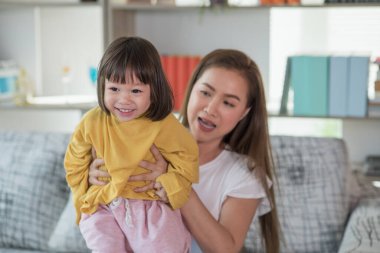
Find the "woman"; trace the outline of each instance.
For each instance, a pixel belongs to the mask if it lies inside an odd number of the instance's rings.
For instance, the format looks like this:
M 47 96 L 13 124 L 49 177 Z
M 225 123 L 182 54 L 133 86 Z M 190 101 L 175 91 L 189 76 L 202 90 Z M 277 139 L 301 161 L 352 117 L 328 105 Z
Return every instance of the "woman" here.
M 273 177 L 272 173 L 273 165 L 268 131 L 266 106 L 263 83 L 259 69 L 252 59 L 240 51 L 221 49 L 212 52 L 205 56 L 196 69 L 189 83 L 188 88 L 180 118 L 196 140 L 199 148 L 200 178 L 199 184 L 193 185 L 189 200 L 181 209 L 182 216 L 194 239 L 191 252 L 239 252 L 243 245 L 248 230 L 253 218 L 259 217 L 266 252 L 274 253 L 279 251 L 279 229 L 272 183 Z M 135 191 L 144 191 L 153 188 L 156 177 L 166 171 L 167 163 L 154 146 L 151 149 L 157 161 L 154 165 L 143 160 L 139 165 L 152 171 L 152 173 L 136 176 L 132 180 L 152 180 L 151 184 Z M 97 169 L 103 162 L 97 158 L 90 167 L 90 183 L 103 184 L 95 178 L 107 175 Z M 162 189 L 157 189 L 157 193 L 163 200 L 167 199 Z

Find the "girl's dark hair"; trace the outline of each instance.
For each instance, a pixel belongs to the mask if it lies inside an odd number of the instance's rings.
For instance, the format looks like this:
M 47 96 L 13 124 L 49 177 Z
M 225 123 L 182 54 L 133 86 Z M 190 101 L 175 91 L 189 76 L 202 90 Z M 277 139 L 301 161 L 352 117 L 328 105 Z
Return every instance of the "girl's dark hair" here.
M 135 77 L 145 84 L 150 86 L 150 98 L 151 102 L 150 106 L 145 114 L 146 117 L 154 121 L 161 120 L 173 111 L 173 93 L 163 71 L 159 54 L 154 45 L 145 39 L 137 37 L 122 37 L 113 41 L 107 48 L 100 62 L 97 81 L 97 87 L 98 103 L 102 110 L 109 114 L 109 110 L 105 106 L 104 102 L 105 84 L 106 80 L 119 83 L 126 83 L 126 80 L 131 80 Z
M 280 236 L 277 212 L 273 187 L 269 187 L 267 180 L 268 176 L 274 183 L 274 168 L 268 129 L 266 104 L 263 81 L 258 67 L 253 60 L 241 51 L 228 49 L 218 49 L 206 55 L 201 61 L 195 70 L 189 82 L 180 117 L 184 126 L 189 127 L 187 115 L 187 108 L 191 92 L 195 84 L 207 69 L 216 67 L 238 72 L 247 82 L 249 91 L 247 95 L 247 108 L 250 108 L 248 114 L 237 124 L 233 130 L 224 137 L 223 142 L 233 151 L 247 156 L 250 161 L 248 165 L 251 171 L 255 170 L 255 173 L 258 177 L 271 203 L 271 212 L 259 217 L 266 252 L 271 253 L 275 253 L 279 252 Z

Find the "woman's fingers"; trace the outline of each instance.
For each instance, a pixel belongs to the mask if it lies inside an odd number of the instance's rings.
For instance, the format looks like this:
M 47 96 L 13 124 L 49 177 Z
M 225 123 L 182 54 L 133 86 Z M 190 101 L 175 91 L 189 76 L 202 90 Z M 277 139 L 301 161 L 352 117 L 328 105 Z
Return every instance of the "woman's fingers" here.
M 130 176 L 129 181 L 133 182 L 134 181 L 155 181 L 157 177 L 166 172 L 167 168 L 167 163 L 163 156 L 161 154 L 157 147 L 154 145 L 152 145 L 151 149 L 150 149 L 155 159 L 155 163 L 150 162 L 142 160 L 139 164 L 139 166 L 146 169 L 150 171 L 150 172 L 138 175 L 136 175 Z M 151 189 L 153 188 L 148 188 Z
M 133 190 L 138 193 L 145 192 L 149 190 L 154 189 L 154 182 L 152 182 L 142 187 L 137 187 Z
M 133 175 L 129 177 L 128 181 L 150 181 L 155 180 L 155 175 L 154 175 L 150 172 L 146 173 L 137 175 Z
M 99 166 L 100 167 L 105 164 L 104 160 L 99 158 L 98 158 L 94 160 L 93 161 L 90 165 L 90 173 L 99 170 Z
M 92 159 L 96 159 L 97 157 L 96 151 L 94 147 L 93 146 L 91 150 L 92 158 Z
M 156 165 L 155 169 L 162 174 L 166 172 L 167 171 L 167 167 L 168 163 L 167 162 L 160 152 L 158 148 L 153 144 L 151 148 L 150 149 L 156 161 Z
M 155 192 L 158 197 L 159 195 L 160 200 L 166 203 L 170 202 L 168 200 L 167 194 L 165 190 L 162 186 L 161 183 L 157 182 L 155 182 L 154 185 L 154 189 L 156 189 L 156 192 Z
M 150 150 L 152 153 L 156 161 L 164 160 L 164 159 L 158 148 L 153 144 L 150 149 Z
M 107 182 L 99 180 L 98 178 L 109 178 L 110 176 L 108 172 L 100 170 L 96 167 L 96 169 L 90 170 L 89 175 L 89 183 L 93 185 L 93 184 L 98 185 L 103 185 L 107 184 Z
M 107 183 L 108 182 L 98 180 L 98 178 L 96 177 L 89 177 L 89 181 L 90 185 L 106 185 Z
M 107 182 L 99 180 L 99 178 L 103 177 L 106 178 L 110 178 L 110 176 L 108 172 L 100 170 L 99 167 L 105 164 L 104 161 L 104 160 L 98 158 L 98 159 L 93 160 L 93 161 L 90 165 L 89 174 L 89 178 L 88 180 L 90 185 L 103 185 L 107 184 Z M 92 153 L 94 156 L 94 149 L 92 149 Z

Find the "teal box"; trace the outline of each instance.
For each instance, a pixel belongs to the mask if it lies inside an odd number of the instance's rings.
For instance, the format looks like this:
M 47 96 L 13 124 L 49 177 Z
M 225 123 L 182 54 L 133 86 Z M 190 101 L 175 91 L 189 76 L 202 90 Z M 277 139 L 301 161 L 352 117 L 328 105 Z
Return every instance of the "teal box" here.
M 9 97 L 15 94 L 16 90 L 17 71 L 12 69 L 0 69 L 0 98 Z

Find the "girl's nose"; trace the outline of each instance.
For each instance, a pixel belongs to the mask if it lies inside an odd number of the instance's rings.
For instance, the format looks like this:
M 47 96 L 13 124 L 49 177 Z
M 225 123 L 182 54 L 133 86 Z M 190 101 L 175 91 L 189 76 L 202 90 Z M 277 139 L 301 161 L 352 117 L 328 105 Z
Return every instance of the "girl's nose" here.
M 124 91 L 120 93 L 119 101 L 123 103 L 130 103 L 131 99 L 131 93 L 128 91 Z

